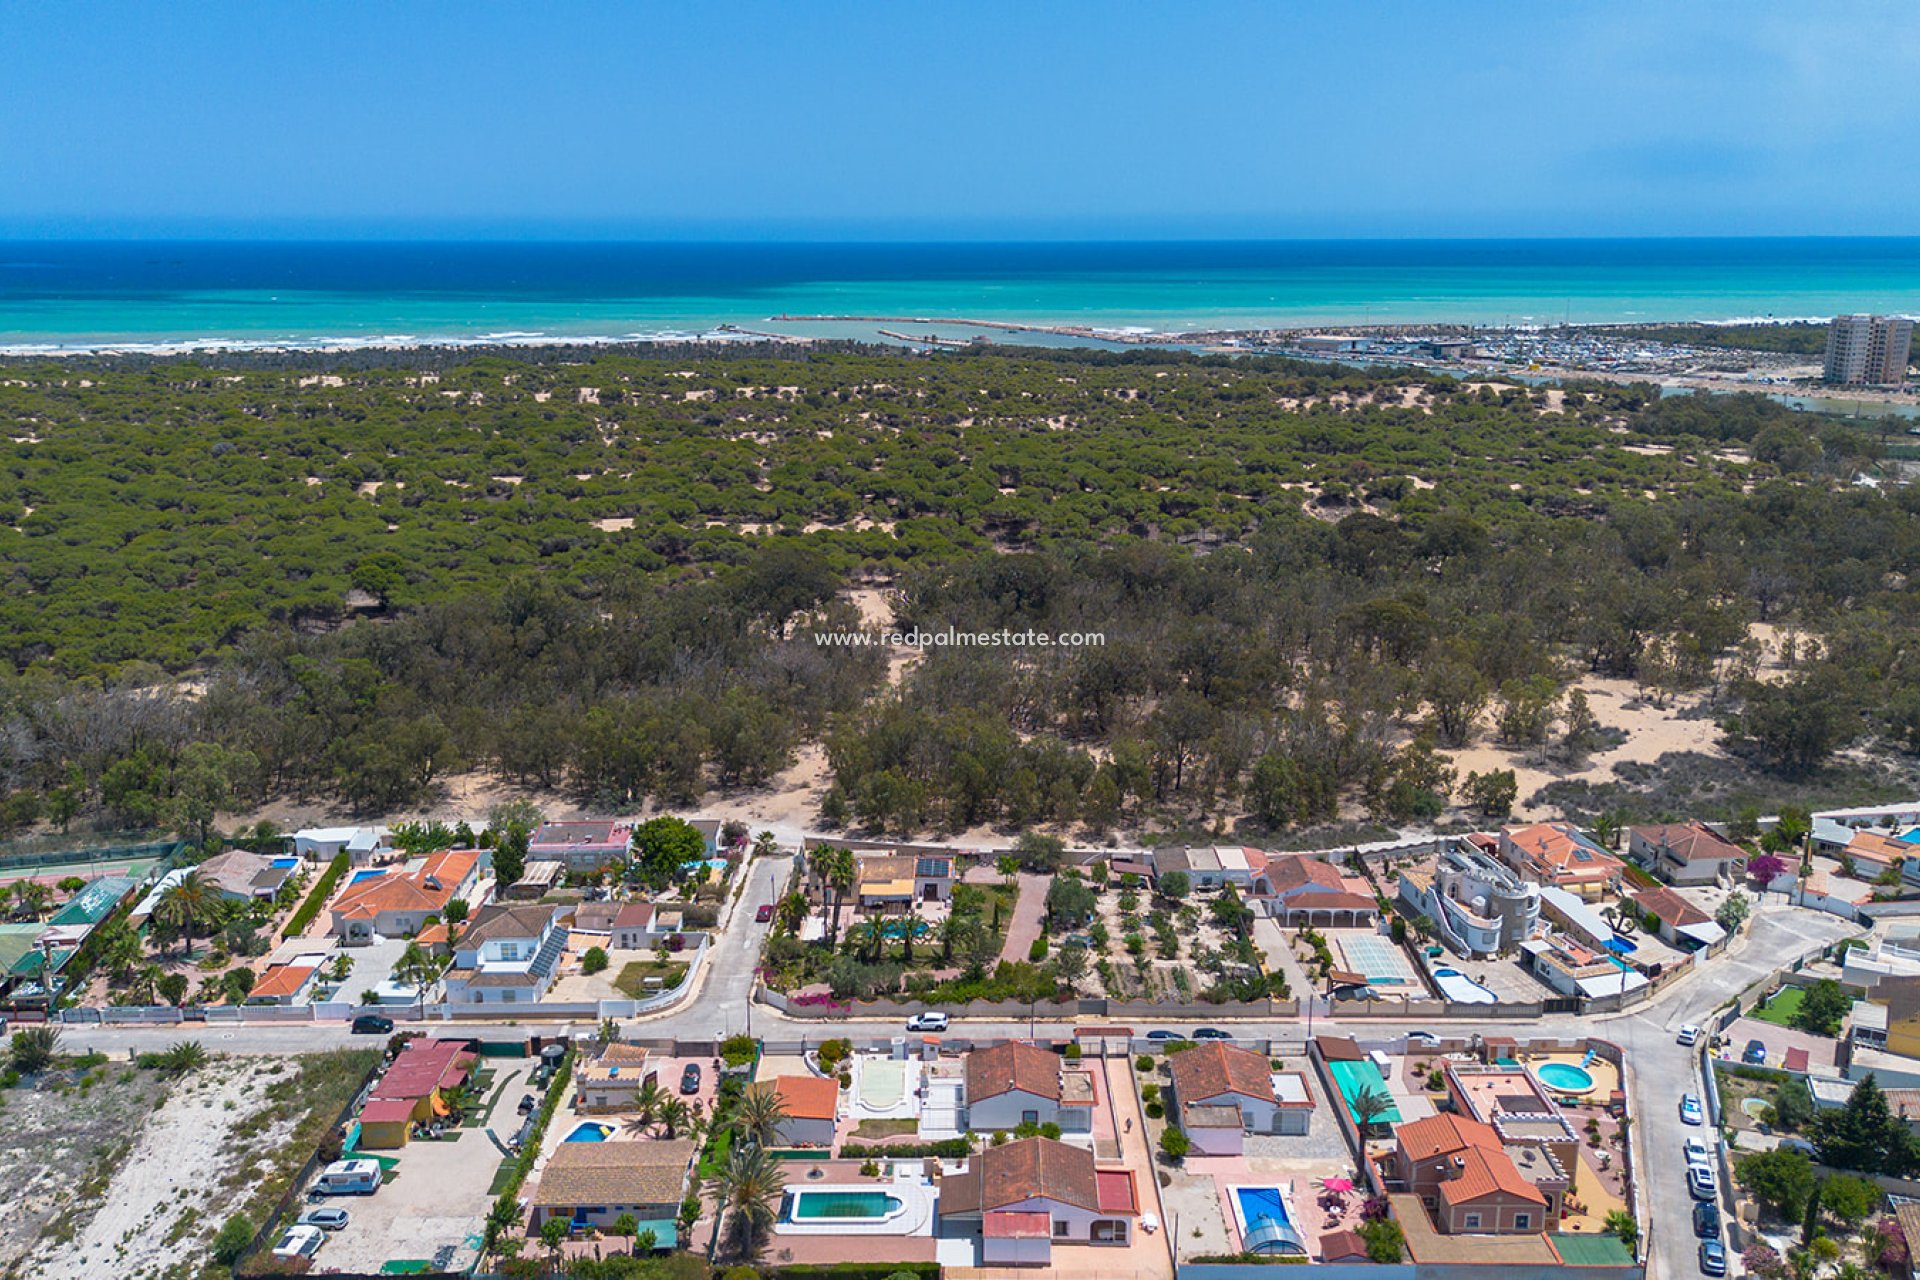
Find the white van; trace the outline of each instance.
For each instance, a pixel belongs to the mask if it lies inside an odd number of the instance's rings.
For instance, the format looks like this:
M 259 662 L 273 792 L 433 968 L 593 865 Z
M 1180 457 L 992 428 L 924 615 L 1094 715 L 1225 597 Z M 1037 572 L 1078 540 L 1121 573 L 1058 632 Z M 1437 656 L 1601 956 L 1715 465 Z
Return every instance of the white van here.
M 315 1189 L 318 1193 L 327 1195 L 348 1194 L 373 1194 L 382 1183 L 382 1167 L 379 1162 L 371 1159 L 350 1159 L 335 1162 L 327 1166 L 316 1180 Z

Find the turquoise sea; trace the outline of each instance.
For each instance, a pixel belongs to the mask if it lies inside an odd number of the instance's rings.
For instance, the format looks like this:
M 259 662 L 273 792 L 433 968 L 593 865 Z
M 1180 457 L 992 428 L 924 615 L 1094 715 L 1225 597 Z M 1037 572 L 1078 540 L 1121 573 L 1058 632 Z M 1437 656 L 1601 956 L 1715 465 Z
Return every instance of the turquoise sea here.
M 1436 321 L 1491 324 L 1822 317 L 1843 311 L 1920 312 L 1920 238 L 1884 239 L 1528 240 L 872 244 L 101 242 L 0 242 L 0 348 L 13 352 L 210 343 L 328 345 L 406 342 L 515 343 L 547 338 L 606 339 L 708 333 L 725 324 L 766 333 L 871 337 L 888 324 L 802 322 L 774 317 L 820 314 L 1011 321 L 1167 332 L 1199 328 Z

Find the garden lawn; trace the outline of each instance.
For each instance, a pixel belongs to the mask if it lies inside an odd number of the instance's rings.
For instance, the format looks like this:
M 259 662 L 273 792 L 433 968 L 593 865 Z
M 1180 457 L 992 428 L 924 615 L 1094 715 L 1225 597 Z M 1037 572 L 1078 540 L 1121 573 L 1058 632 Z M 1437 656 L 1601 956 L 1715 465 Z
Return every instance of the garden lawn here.
M 1776 993 L 1747 1016 L 1775 1025 L 1787 1028 L 1793 1027 L 1804 998 L 1804 989 L 1789 986 Z
M 686 974 L 688 963 L 676 961 L 634 961 L 624 965 L 613 983 L 623 995 L 636 1000 L 645 998 L 649 993 L 644 988 L 643 979 L 657 977 L 662 980 L 662 991 L 670 991 L 677 987 Z

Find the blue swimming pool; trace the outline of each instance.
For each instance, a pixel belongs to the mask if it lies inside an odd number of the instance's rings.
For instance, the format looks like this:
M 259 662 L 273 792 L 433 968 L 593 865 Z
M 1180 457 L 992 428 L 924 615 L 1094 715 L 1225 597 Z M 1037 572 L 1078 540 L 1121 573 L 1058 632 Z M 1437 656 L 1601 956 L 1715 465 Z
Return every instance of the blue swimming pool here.
M 1570 1094 L 1583 1094 L 1593 1090 L 1596 1083 L 1593 1076 L 1585 1070 L 1572 1064 L 1559 1062 L 1548 1062 L 1536 1068 L 1536 1074 L 1542 1083 L 1553 1089 Z
M 353 873 L 348 882 L 349 885 L 356 884 L 366 880 L 385 876 L 387 873 L 385 869 L 377 868 L 373 869 L 364 869 Z
M 565 1142 L 602 1142 L 611 1136 L 614 1130 L 610 1125 L 595 1123 L 581 1123 L 566 1137 Z
M 1243 1247 L 1248 1253 L 1281 1254 L 1302 1254 L 1306 1252 L 1304 1242 L 1292 1225 L 1283 1195 L 1277 1187 L 1238 1186 L 1233 1189 Z
M 271 860 L 271 865 L 275 867 L 288 868 L 298 866 L 302 860 L 296 857 L 284 857 L 282 858 L 276 858 Z

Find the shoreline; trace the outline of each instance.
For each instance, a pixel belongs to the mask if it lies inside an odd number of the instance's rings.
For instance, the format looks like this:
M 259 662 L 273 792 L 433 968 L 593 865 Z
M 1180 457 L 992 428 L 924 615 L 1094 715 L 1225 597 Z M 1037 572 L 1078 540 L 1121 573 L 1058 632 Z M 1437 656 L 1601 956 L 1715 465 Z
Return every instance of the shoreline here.
M 0 342 L 0 362 L 65 359 L 187 357 L 198 355 L 346 355 L 358 352 L 514 351 L 562 348 L 691 347 L 773 343 L 801 348 L 852 341 L 919 349 L 965 350 L 976 343 L 998 345 L 990 334 L 1031 334 L 1121 347 L 1177 349 L 1213 355 L 1266 355 L 1371 368 L 1402 367 L 1449 375 L 1508 378 L 1523 384 L 1585 380 L 1622 384 L 1649 383 L 1672 390 L 1757 394 L 1831 403 L 1920 408 L 1920 388 L 1830 387 L 1816 381 L 1753 379 L 1699 372 L 1622 371 L 1543 363 L 1519 369 L 1508 362 L 1482 359 L 1437 360 L 1412 357 L 1302 351 L 1286 346 L 1287 336 L 1309 333 L 1371 336 L 1566 333 L 1604 335 L 1610 331 L 1649 326 L 1731 327 L 1756 324 L 1752 317 L 1725 320 L 1605 321 L 1531 325 L 1493 325 L 1448 320 L 1163 330 L 1137 325 L 1100 326 L 951 316 L 782 313 L 762 319 L 761 325 L 812 324 L 941 326 L 987 332 L 955 337 L 930 328 L 915 334 L 877 326 L 871 336 L 797 334 L 727 322 L 696 330 L 663 329 L 645 333 L 564 335 L 541 331 L 501 331 L 480 336 L 391 334 L 365 338 L 327 336 L 303 339 L 202 336 L 145 340 L 82 340 L 74 342 Z M 1776 325 L 1821 323 L 1819 316 L 1765 320 Z M 1023 346 L 1014 336 L 1003 345 Z

